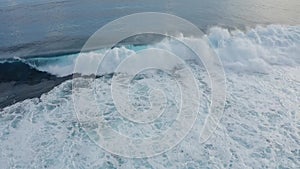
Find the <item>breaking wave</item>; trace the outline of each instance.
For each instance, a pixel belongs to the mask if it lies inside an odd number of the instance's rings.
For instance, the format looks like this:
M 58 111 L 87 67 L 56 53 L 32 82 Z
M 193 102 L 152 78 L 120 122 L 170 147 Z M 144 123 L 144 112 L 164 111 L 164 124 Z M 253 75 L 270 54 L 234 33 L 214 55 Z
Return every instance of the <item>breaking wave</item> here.
M 194 127 L 185 139 L 173 149 L 161 155 L 155 157 L 142 159 L 129 159 L 113 155 L 105 151 L 93 143 L 82 129 L 77 120 L 73 105 L 72 96 L 72 80 L 67 80 L 39 98 L 25 100 L 5 108 L 0 113 L 0 163 L 3 168 L 142 168 L 285 168 L 297 168 L 300 164 L 300 116 L 299 112 L 300 104 L 300 80 L 299 76 L 300 68 L 300 26 L 287 26 L 271 25 L 266 27 L 257 27 L 244 32 L 237 30 L 231 31 L 218 27 L 211 28 L 207 36 L 211 42 L 212 46 L 220 57 L 225 67 L 227 82 L 227 99 L 222 120 L 213 136 L 203 144 L 199 144 L 198 140 L 201 127 L 210 103 L 210 90 L 207 73 L 201 66 L 191 63 L 199 88 L 202 92 L 200 112 Z M 172 118 L 171 114 L 167 114 L 149 128 L 135 128 L 119 116 L 109 96 L 111 76 L 103 76 L 95 79 L 97 92 L 101 95 L 97 98 L 105 119 L 110 120 L 111 127 L 130 135 L 144 135 L 146 138 L 150 131 L 154 132 L 166 129 Z M 32 58 L 15 60 L 4 63 L 22 62 L 37 70 L 46 72 L 59 76 L 64 76 L 72 74 L 77 54 L 46 58 Z M 106 61 L 101 73 L 109 73 L 126 56 L 149 46 L 126 46 L 109 49 L 110 60 Z M 187 55 L 187 51 L 175 41 L 167 39 L 150 46 L 169 50 L 181 56 Z M 86 74 L 95 73 L 88 70 L 89 65 L 94 63 L 93 59 L 106 52 L 106 48 L 101 50 L 84 53 L 87 59 L 79 73 Z M 133 92 L 131 97 L 139 103 L 137 109 L 142 110 L 147 109 L 147 97 L 144 101 L 139 93 Z M 172 94 L 175 89 L 168 81 L 164 82 L 158 80 Z M 76 92 L 88 99 L 92 99 L 84 89 L 84 82 L 83 87 Z M 147 76 L 142 76 L 138 81 L 147 80 Z M 170 110 L 175 112 L 175 106 L 170 106 Z M 198 40 L 184 38 L 183 40 L 189 41 Z M 177 98 L 171 95 L 167 98 Z M 171 101 L 167 104 L 174 105 Z
M 256 28 L 245 31 L 236 30 L 230 31 L 227 29 L 219 27 L 214 27 L 209 30 L 208 37 L 211 43 L 211 45 L 221 59 L 226 70 L 229 71 L 255 73 L 267 73 L 271 70 L 273 65 L 277 65 L 293 67 L 299 66 L 300 62 L 299 52 L 300 54 L 300 26 L 292 26 L 270 25 L 266 27 L 257 26 Z M 110 73 L 117 64 L 128 55 L 132 54 L 141 49 L 151 47 L 166 49 L 183 57 L 187 56 L 187 51 L 177 41 L 170 39 L 166 39 L 152 45 L 144 46 L 128 46 L 118 47 L 111 49 L 104 49 L 84 53 L 86 60 L 79 72 L 73 72 L 76 59 L 79 54 L 72 54 L 60 56 L 46 57 L 38 57 L 25 59 L 21 58 L 10 59 L 10 62 L 21 61 L 40 71 L 43 71 L 60 77 L 76 73 L 89 74 L 96 73 L 88 70 L 91 64 L 95 64 L 96 59 L 106 54 L 109 59 L 105 64 L 104 70 Z M 184 38 L 183 41 L 194 41 L 195 39 Z

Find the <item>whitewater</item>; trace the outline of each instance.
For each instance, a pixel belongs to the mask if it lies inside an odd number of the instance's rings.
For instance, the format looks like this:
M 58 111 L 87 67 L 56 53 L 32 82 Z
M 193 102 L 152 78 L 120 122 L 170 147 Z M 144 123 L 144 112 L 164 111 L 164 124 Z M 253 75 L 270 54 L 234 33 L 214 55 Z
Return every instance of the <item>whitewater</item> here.
M 28 99 L 4 108 L 0 113 L 0 160 L 1 168 L 131 168 L 199 168 L 295 168 L 300 167 L 300 26 L 274 25 L 267 26 L 258 26 L 244 31 L 215 27 L 210 28 L 206 35 L 215 51 L 222 61 L 226 75 L 226 92 L 227 98 L 223 115 L 216 131 L 205 144 L 199 144 L 199 133 L 209 107 L 211 90 L 208 75 L 203 65 L 194 63 L 190 58 L 191 53 L 184 48 L 177 42 L 171 39 L 165 39 L 152 45 L 138 46 L 124 46 L 83 53 L 86 57 L 86 64 L 78 68 L 79 72 L 74 72 L 74 67 L 78 54 L 73 54 L 54 57 L 16 58 L 12 60 L 3 62 L 22 62 L 37 70 L 61 77 L 78 73 L 89 75 L 95 72 L 90 72 L 88 68 L 101 55 L 108 54 L 110 59 L 105 62 L 95 81 L 99 105 L 90 108 L 99 108 L 113 128 L 128 135 L 147 137 L 162 131 L 174 120 L 172 114 L 166 114 L 151 126 L 135 126 L 121 118 L 118 114 L 109 95 L 112 75 L 114 68 L 127 56 L 146 48 L 157 48 L 171 51 L 187 60 L 197 80 L 202 96 L 199 100 L 201 103 L 199 115 L 193 129 L 181 143 L 166 153 L 150 158 L 132 159 L 114 155 L 102 149 L 94 143 L 82 129 L 77 119 L 72 100 L 72 80 L 67 80 L 39 98 Z M 132 95 L 133 105 L 137 105 L 137 110 L 146 110 L 149 106 L 146 98 L 140 96 L 146 93 L 138 93 L 139 85 L 152 78 L 161 87 L 166 91 L 168 100 L 167 105 L 169 112 L 175 111 L 178 103 L 171 99 L 179 97 L 173 95 L 176 91 L 176 86 L 171 78 L 160 72 L 152 73 L 150 77 L 146 75 L 136 79 L 139 83 L 132 87 Z M 75 92 L 89 99 L 91 94 L 86 92 L 87 85 Z M 181 37 L 183 41 L 192 43 L 198 39 Z M 165 80 L 159 80 L 163 76 Z

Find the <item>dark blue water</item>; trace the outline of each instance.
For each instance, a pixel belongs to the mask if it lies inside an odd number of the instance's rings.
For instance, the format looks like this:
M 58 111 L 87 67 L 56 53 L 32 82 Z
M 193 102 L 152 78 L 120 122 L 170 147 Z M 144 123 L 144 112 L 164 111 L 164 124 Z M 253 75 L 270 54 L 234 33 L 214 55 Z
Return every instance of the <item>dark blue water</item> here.
M 250 1 L 244 0 L 213 0 L 209 1 L 203 0 L 170 0 L 166 1 L 156 0 L 91 0 L 87 1 L 73 0 L 16 0 L 12 1 L 8 0 L 2 0 L 0 3 L 0 19 L 1 23 L 0 30 L 0 58 L 23 57 L 43 55 L 57 55 L 76 52 L 80 49 L 89 36 L 102 26 L 107 23 L 122 16 L 138 12 L 163 12 L 177 15 L 190 21 L 205 31 L 210 27 L 215 25 L 242 29 L 259 25 L 277 24 L 292 25 L 296 25 L 300 24 L 300 0 L 290 0 L 286 1 L 280 0 L 254 0 Z

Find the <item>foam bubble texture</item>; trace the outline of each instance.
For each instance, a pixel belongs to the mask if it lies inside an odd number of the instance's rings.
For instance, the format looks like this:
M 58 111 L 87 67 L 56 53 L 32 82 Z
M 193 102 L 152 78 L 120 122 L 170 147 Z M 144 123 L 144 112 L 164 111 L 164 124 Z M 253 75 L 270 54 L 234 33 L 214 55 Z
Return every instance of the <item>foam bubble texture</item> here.
M 208 141 L 200 145 L 198 141 L 203 121 L 207 114 L 210 91 L 207 74 L 200 65 L 192 65 L 193 71 L 197 78 L 199 87 L 202 93 L 200 113 L 193 129 L 182 142 L 171 150 L 156 157 L 140 159 L 130 159 L 113 155 L 105 151 L 92 142 L 80 126 L 77 120 L 72 101 L 72 81 L 66 81 L 49 92 L 38 98 L 26 100 L 5 108 L 0 113 L 0 160 L 1 168 L 149 168 L 153 169 L 160 168 L 273 168 L 296 168 L 300 166 L 300 80 L 298 75 L 299 69 L 299 27 L 268 26 L 267 28 L 258 27 L 245 33 L 238 31 L 232 32 L 219 28 L 213 28 L 208 36 L 221 58 L 225 66 L 227 81 L 227 99 L 224 114 L 217 130 Z M 103 77 L 96 80 L 96 88 L 100 95 L 98 108 L 102 108 L 105 118 L 111 121 L 111 125 L 122 132 L 136 136 L 142 133 L 144 137 L 155 134 L 156 131 L 165 129 L 171 114 L 167 114 L 152 128 L 142 127 L 136 128 L 129 123 L 125 123 L 119 116 L 114 107 L 109 93 L 110 77 Z M 137 93 L 133 92 L 131 96 L 134 104 L 141 103 L 136 109 L 143 110 L 148 108 L 147 99 L 142 97 L 144 93 Z M 162 83 L 172 94 L 175 87 L 172 80 L 167 80 Z M 78 94 L 86 94 L 84 83 Z M 168 102 L 169 105 L 176 105 L 176 103 Z M 139 88 L 139 84 L 135 84 L 135 89 Z
M 272 65 L 277 65 L 294 67 L 300 65 L 300 59 L 299 55 L 300 51 L 300 26 L 290 26 L 270 25 L 266 27 L 257 27 L 244 32 L 237 30 L 229 32 L 229 30 L 218 27 L 211 28 L 208 36 L 215 50 L 222 60 L 227 71 L 232 70 L 236 72 L 251 73 L 267 73 L 272 70 Z
M 228 94 L 224 115 L 215 134 L 204 144 L 199 144 L 198 140 L 201 126 L 206 113 L 210 91 L 208 85 L 203 81 L 207 75 L 202 69 L 197 70 L 198 74 L 199 86 L 203 92 L 202 109 L 196 124 L 189 135 L 177 146 L 170 151 L 155 157 L 142 159 L 132 159 L 124 158 L 110 154 L 93 143 L 79 125 L 73 108 L 71 96 L 71 81 L 66 81 L 39 99 L 30 99 L 5 108 L 0 114 L 0 156 L 2 168 L 135 168 L 266 168 L 297 168 L 300 164 L 300 119 L 299 110 L 300 96 L 299 83 L 285 75 L 285 70 L 279 68 L 271 74 L 261 75 L 238 74 L 233 72 L 227 74 Z M 104 108 L 105 117 L 111 120 L 111 126 L 115 124 L 116 129 L 125 127 L 132 134 L 137 134 L 143 131 L 151 131 L 151 128 L 141 128 L 137 129 L 127 123 L 122 123 L 108 95 L 104 98 L 105 92 L 109 92 L 110 78 L 101 78 L 96 80 L 97 84 L 97 91 L 101 92 L 102 96 L 98 106 Z M 164 125 L 156 125 L 156 129 L 164 129 Z M 86 94 L 82 83 L 83 87 L 79 94 Z M 166 123 L 168 116 L 164 116 Z

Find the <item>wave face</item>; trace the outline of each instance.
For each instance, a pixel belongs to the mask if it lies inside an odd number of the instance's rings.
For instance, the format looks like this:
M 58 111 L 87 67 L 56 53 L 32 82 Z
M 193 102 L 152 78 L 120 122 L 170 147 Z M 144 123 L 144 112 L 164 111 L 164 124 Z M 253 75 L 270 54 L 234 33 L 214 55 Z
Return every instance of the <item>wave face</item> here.
M 191 63 L 192 68 L 202 92 L 200 114 L 193 129 L 180 144 L 164 154 L 155 157 L 143 159 L 134 159 L 124 158 L 110 154 L 93 143 L 81 128 L 77 120 L 72 101 L 72 80 L 66 81 L 47 93 L 38 98 L 26 100 L 5 108 L 0 113 L 0 162 L 2 167 L 7 168 L 268 168 L 297 168 L 300 164 L 300 88 L 300 80 L 299 76 L 300 68 L 300 26 L 286 26 L 272 25 L 267 27 L 257 27 L 246 32 L 238 31 L 230 31 L 217 27 L 211 28 L 208 35 L 213 47 L 221 58 L 226 72 L 227 84 L 227 99 L 224 114 L 217 130 L 211 138 L 203 144 L 198 144 L 200 129 L 209 104 L 210 88 L 207 82 L 208 76 L 201 65 Z M 98 98 L 105 118 L 111 120 L 110 124 L 117 130 L 130 134 L 148 133 L 147 128 L 134 128 L 130 125 L 123 122 L 113 105 L 111 98 L 104 94 L 110 91 L 111 76 L 104 76 L 96 79 L 96 90 L 103 94 Z M 71 75 L 77 55 L 67 55 L 62 57 L 50 58 L 34 58 L 21 61 L 37 69 L 59 76 Z M 108 60 L 99 74 L 108 73 L 127 55 L 138 51 L 142 47 L 121 47 L 112 49 L 110 53 L 113 59 Z M 156 47 L 171 50 L 181 56 L 188 55 L 174 40 L 164 40 L 154 45 Z M 87 74 L 93 73 L 86 69 L 97 55 L 106 51 L 101 50 L 87 53 L 87 65 L 83 65 L 78 73 Z M 161 118 L 160 124 L 168 124 L 171 118 L 167 115 Z M 172 82 L 166 81 L 164 85 L 166 89 L 173 90 Z M 76 93 L 90 98 L 83 87 Z M 144 102 L 138 109 L 145 110 L 148 106 Z M 157 130 L 164 129 L 168 126 L 155 125 Z M 138 93 L 132 92 L 132 98 L 139 98 Z M 140 82 L 148 78 L 140 78 Z M 190 42 L 192 39 L 183 39 Z
M 230 31 L 226 29 L 218 27 L 214 27 L 209 30 L 208 37 L 214 49 L 220 57 L 225 67 L 226 71 L 244 72 L 253 73 L 268 73 L 274 65 L 288 66 L 291 67 L 299 66 L 300 62 L 299 52 L 300 54 L 300 26 L 291 26 L 272 25 L 265 27 L 257 27 L 244 32 L 237 30 Z M 46 72 L 60 77 L 73 74 L 74 73 L 91 74 L 96 72 L 88 72 L 87 70 L 94 61 L 105 54 L 110 59 L 105 62 L 105 67 L 101 67 L 107 72 L 98 72 L 99 74 L 104 73 L 111 73 L 116 66 L 127 56 L 134 53 L 139 50 L 149 47 L 153 47 L 165 49 L 184 57 L 185 55 L 186 49 L 182 48 L 182 45 L 175 41 L 170 39 L 168 40 L 162 40 L 162 41 L 150 46 L 132 46 L 120 47 L 112 49 L 102 49 L 102 50 L 83 53 L 86 57 L 86 64 L 81 65 L 82 69 L 78 72 L 73 72 L 78 54 L 73 54 L 54 57 L 47 57 L 23 59 L 17 57 L 17 61 L 21 61 L 40 71 Z M 190 39 L 186 38 L 182 41 L 193 41 Z

